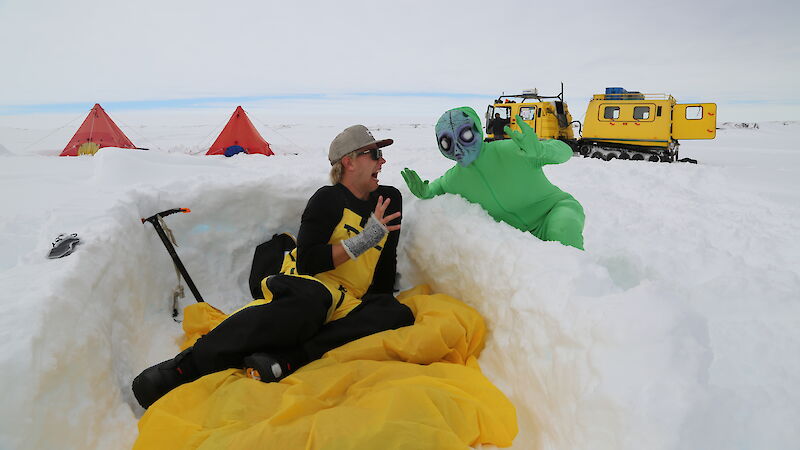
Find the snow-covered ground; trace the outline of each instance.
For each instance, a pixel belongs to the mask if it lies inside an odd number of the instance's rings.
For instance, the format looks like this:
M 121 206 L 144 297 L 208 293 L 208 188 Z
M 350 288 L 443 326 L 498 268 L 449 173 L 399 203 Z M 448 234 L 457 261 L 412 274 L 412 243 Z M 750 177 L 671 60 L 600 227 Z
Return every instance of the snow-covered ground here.
M 515 449 L 795 449 L 800 441 L 800 166 L 800 123 L 760 123 L 758 129 L 725 125 L 714 141 L 684 141 L 681 156 L 699 159 L 699 165 L 577 159 L 545 169 L 550 179 L 581 202 L 586 210 L 585 252 L 539 240 L 490 219 L 480 208 L 452 195 L 420 202 L 409 194 L 398 172 L 405 167 L 415 168 L 423 178 L 435 178 L 452 165 L 437 152 L 432 128 L 437 117 L 328 117 L 291 119 L 250 115 L 278 155 L 224 158 L 196 155 L 212 141 L 230 114 L 138 112 L 125 115 L 109 112 L 134 143 L 151 151 L 102 149 L 95 157 L 55 158 L 86 114 L 64 127 L 65 117 L 0 117 L 0 382 L 6 387 L 0 409 L 0 448 L 50 449 L 129 448 L 135 439 L 137 418 L 142 414 L 129 389 L 131 379 L 144 367 L 175 355 L 181 328 L 170 316 L 176 277 L 171 261 L 151 226 L 138 219 L 168 208 L 189 207 L 193 213 L 166 218 L 179 243 L 178 252 L 206 301 L 228 312 L 248 301 L 247 277 L 254 247 L 278 231 L 296 231 L 305 200 L 327 180 L 327 144 L 346 125 L 362 122 L 379 138 L 394 138 L 380 181 L 400 187 L 405 203 L 400 255 L 403 286 L 425 282 L 476 307 L 487 319 L 491 334 L 480 361 L 485 372 L 516 404 L 520 429 Z M 61 232 L 77 232 L 83 241 L 74 254 L 59 260 L 45 259 L 53 239 Z M 188 291 L 183 306 L 193 301 Z

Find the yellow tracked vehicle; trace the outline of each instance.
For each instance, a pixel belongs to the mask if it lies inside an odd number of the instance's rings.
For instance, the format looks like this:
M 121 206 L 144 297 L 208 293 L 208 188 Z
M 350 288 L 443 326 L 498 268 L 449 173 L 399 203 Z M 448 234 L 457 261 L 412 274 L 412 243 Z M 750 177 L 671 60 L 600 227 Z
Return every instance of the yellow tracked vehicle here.
M 487 140 L 502 139 L 507 135 L 495 136 L 494 130 L 499 130 L 498 121 L 507 123 L 511 129 L 519 130 L 515 116 L 520 115 L 526 123 L 532 126 L 541 139 L 559 139 L 569 144 L 574 152 L 583 156 L 608 160 L 617 158 L 624 159 L 670 162 L 676 161 L 697 162 L 688 158 L 678 159 L 679 139 L 714 139 L 716 135 L 716 103 L 699 103 L 679 104 L 671 95 L 630 92 L 618 87 L 606 88 L 606 93 L 594 95 L 588 106 L 579 138 L 574 138 L 572 124 L 581 122 L 573 121 L 563 97 L 563 83 L 562 90 L 558 96 L 540 96 L 536 90 L 526 91 L 518 95 L 502 95 L 487 109 L 486 118 L 487 125 L 486 132 Z
M 541 139 L 559 139 L 567 142 L 574 140 L 574 133 L 571 125 L 573 121 L 566 104 L 563 100 L 563 83 L 561 94 L 554 96 L 540 96 L 536 89 L 523 91 L 520 95 L 501 95 L 494 103 L 488 107 L 486 114 L 486 140 L 508 139 L 507 135 L 501 133 L 502 126 L 492 127 L 496 123 L 509 125 L 512 130 L 520 131 L 516 116 L 521 116 L 524 122 L 528 123 Z M 492 130 L 497 129 L 497 136 Z M 545 101 L 550 99 L 554 101 Z

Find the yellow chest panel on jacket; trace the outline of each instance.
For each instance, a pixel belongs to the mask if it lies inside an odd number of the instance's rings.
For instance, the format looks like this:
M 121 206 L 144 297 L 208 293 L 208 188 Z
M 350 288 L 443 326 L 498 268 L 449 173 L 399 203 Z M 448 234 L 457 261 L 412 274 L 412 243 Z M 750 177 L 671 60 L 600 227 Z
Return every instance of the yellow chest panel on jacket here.
M 354 260 L 348 260 L 332 270 L 325 272 L 319 273 L 312 277 L 307 275 L 298 275 L 296 267 L 296 248 L 286 255 L 280 273 L 318 280 L 330 291 L 333 298 L 333 304 L 329 313 L 329 320 L 335 320 L 344 316 L 360 303 L 360 299 L 366 292 L 372 282 L 376 266 L 388 236 L 387 233 L 378 244 Z M 364 228 L 360 225 L 362 217 L 345 207 L 341 220 L 336 226 L 328 242 L 330 244 L 335 245 L 362 232 Z M 264 282 L 261 283 L 266 298 L 271 299 Z
M 332 284 L 346 288 L 347 292 L 358 298 L 364 295 L 371 284 L 376 266 L 387 238 L 387 233 L 376 247 L 371 248 L 354 260 L 348 260 L 332 270 L 317 274 L 317 278 L 327 285 Z M 343 211 L 342 218 L 335 228 L 328 243 L 335 245 L 362 232 L 363 228 L 360 224 L 362 217 L 346 208 Z

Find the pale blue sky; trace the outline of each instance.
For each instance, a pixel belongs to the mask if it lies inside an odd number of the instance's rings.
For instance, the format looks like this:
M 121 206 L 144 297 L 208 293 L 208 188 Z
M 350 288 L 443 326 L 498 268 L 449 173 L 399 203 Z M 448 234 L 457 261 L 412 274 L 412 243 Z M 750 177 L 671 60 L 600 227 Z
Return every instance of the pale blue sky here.
M 85 110 L 96 102 L 127 108 L 164 108 L 265 99 L 366 93 L 487 97 L 487 102 L 503 91 L 510 93 L 537 86 L 541 92 L 557 92 L 562 80 L 573 111 L 581 110 L 592 95 L 611 85 L 649 93 L 670 93 L 681 102 L 717 102 L 721 120 L 800 120 L 800 89 L 796 80 L 800 65 L 799 2 L 793 1 L 605 1 L 585 4 L 525 1 L 491 2 L 357 1 L 308 1 L 296 4 L 284 1 L 220 1 L 0 0 L 0 114 Z

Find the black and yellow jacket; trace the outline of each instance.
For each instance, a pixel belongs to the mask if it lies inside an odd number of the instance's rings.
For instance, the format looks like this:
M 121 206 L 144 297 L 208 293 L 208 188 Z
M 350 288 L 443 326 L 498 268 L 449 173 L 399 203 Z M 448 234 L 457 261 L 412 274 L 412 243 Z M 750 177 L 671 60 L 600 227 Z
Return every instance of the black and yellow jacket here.
M 402 196 L 396 188 L 382 185 L 365 200 L 358 199 L 343 184 L 321 187 L 310 199 L 303 213 L 297 241 L 297 248 L 285 256 L 281 273 L 320 281 L 331 293 L 333 302 L 328 314 L 328 321 L 335 320 L 346 315 L 361 302 L 360 298 L 369 293 L 392 293 L 395 281 L 399 230 L 388 233 L 380 243 L 354 260 L 349 260 L 334 268 L 332 257 L 332 246 L 361 232 L 370 216 L 374 212 L 379 195 L 391 200 L 384 215 L 389 215 L 402 210 Z M 266 299 L 271 299 L 271 294 L 263 281 L 262 289 Z M 402 218 L 397 218 L 389 224 L 399 224 Z

